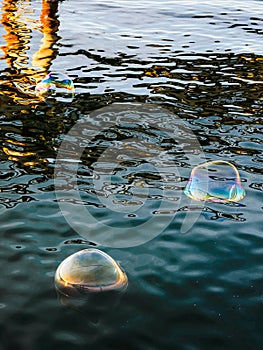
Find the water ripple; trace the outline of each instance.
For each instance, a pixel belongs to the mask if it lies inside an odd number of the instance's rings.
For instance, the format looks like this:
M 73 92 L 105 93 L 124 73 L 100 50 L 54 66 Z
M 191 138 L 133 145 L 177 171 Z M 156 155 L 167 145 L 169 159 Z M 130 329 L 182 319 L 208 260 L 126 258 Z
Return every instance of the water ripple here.
M 113 0 L 109 3 L 92 0 L 88 4 L 80 1 L 46 2 L 48 17 L 41 15 L 40 2 L 1 1 L 0 114 L 0 170 L 1 256 L 2 278 L 0 282 L 1 302 L 1 345 L 3 349 L 42 349 L 127 348 L 127 339 L 132 349 L 250 349 L 257 349 L 262 341 L 262 227 L 262 114 L 263 110 L 262 27 L 262 1 L 228 2 L 188 1 L 183 2 L 148 0 L 129 1 Z M 159 236 L 144 245 L 127 249 L 104 249 L 121 263 L 129 277 L 129 288 L 117 306 L 102 312 L 95 303 L 83 311 L 60 307 L 53 285 L 54 272 L 59 263 L 69 255 L 95 243 L 80 238 L 66 222 L 59 208 L 54 187 L 53 175 L 57 153 L 63 138 L 75 123 L 85 117 L 90 128 L 81 136 L 85 148 L 77 174 L 81 201 L 72 201 L 66 193 L 63 200 L 73 207 L 81 204 L 93 211 L 102 221 L 118 228 L 127 225 L 135 229 L 151 215 L 161 218 L 174 215 L 174 219 Z M 178 127 L 178 120 L 160 118 L 155 125 L 167 134 L 149 128 L 150 120 L 142 124 L 142 117 L 132 124 L 127 119 L 123 126 L 102 131 L 98 138 L 87 143 L 87 137 L 104 122 L 91 116 L 91 112 L 115 103 L 146 103 L 164 107 L 180 119 L 198 138 L 207 160 L 228 160 L 237 167 L 247 194 L 242 203 L 191 205 L 182 194 L 191 172 L 189 141 L 183 129 Z M 58 102 L 53 105 L 37 100 L 33 93 L 35 83 L 51 67 L 70 76 L 76 88 L 74 100 L 68 105 Z M 180 234 L 180 228 L 185 216 L 196 211 L 203 211 L 196 223 L 187 234 Z M 119 154 L 119 148 L 128 137 L 146 140 L 133 146 L 136 157 Z M 107 199 L 125 211 L 123 217 L 107 212 Z M 180 176 L 164 168 L 170 158 L 180 170 Z M 146 165 L 148 159 L 164 166 L 161 174 Z M 147 210 L 138 213 L 125 208 L 137 208 L 146 199 L 148 204 Z M 109 146 L 116 162 L 106 158 L 97 162 Z M 71 172 L 65 178 L 70 190 L 75 190 Z M 175 130 L 181 135 L 177 145 L 169 134 Z M 167 208 L 158 208 L 161 200 L 167 202 Z M 67 168 L 73 167 L 69 158 Z M 163 151 L 163 158 L 155 159 Z M 41 21 L 50 19 L 50 25 Z

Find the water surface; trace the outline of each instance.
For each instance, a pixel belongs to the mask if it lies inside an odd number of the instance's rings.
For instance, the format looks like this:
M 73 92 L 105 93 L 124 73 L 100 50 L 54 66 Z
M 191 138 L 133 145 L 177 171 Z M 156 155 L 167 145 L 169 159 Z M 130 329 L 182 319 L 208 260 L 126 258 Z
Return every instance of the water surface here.
M 259 349 L 262 342 L 262 178 L 262 114 L 263 110 L 262 1 L 220 1 L 215 4 L 204 1 L 88 1 L 64 1 L 50 4 L 39 1 L 15 1 L 1 0 L 0 53 L 0 170 L 1 256 L 2 276 L 0 280 L 1 301 L 0 349 L 56 349 L 180 349 Z M 79 183 L 86 206 L 102 220 L 109 220 L 112 226 L 119 227 L 124 222 L 102 205 L 106 194 L 110 200 L 124 189 L 118 205 L 124 206 L 133 193 L 134 206 L 147 197 L 151 210 L 126 213 L 125 224 L 132 226 L 152 216 L 174 215 L 158 212 L 164 186 L 169 186 L 170 194 L 165 200 L 176 205 L 175 219 L 154 239 L 142 245 L 120 249 L 98 246 L 120 262 L 129 277 L 129 288 L 116 305 L 98 311 L 98 304 L 86 305 L 82 310 L 61 306 L 55 291 L 53 281 L 55 271 L 60 262 L 73 252 L 95 245 L 77 234 L 63 217 L 56 199 L 53 176 L 57 152 L 65 134 L 82 118 L 87 118 L 94 111 L 114 103 L 142 103 L 158 105 L 178 117 L 194 134 L 201 146 L 207 161 L 224 160 L 233 163 L 239 171 L 246 196 L 238 205 L 206 203 L 198 220 L 186 235 L 179 231 L 188 209 L 184 197 L 177 207 L 177 195 L 183 191 L 192 170 L 190 159 L 192 150 L 183 149 L 168 136 L 174 121 L 164 126 L 167 130 L 166 136 L 159 130 L 149 130 L 142 124 L 126 125 L 121 129 L 103 133 L 86 149 L 79 172 Z M 181 178 L 168 173 L 167 183 L 139 157 L 121 163 L 111 184 L 105 183 L 94 192 L 92 174 L 94 167 L 103 174 L 96 162 L 102 151 L 114 146 L 116 140 L 123 145 L 126 137 L 146 139 L 154 155 L 164 148 L 180 170 Z M 51 70 L 64 72 L 74 81 L 76 93 L 72 103 L 47 104 L 37 100 L 32 92 L 34 85 Z M 144 197 L 129 187 L 130 183 L 143 183 L 151 190 Z M 96 127 L 96 119 L 89 119 L 90 125 Z

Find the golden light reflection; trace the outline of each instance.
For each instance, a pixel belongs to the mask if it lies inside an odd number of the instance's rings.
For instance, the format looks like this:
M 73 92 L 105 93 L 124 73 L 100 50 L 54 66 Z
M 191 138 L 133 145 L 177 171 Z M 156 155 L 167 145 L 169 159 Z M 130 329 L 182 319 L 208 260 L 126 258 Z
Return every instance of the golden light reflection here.
M 42 0 L 41 14 L 39 20 L 32 19 L 32 15 L 37 11 L 32 9 L 30 0 L 21 1 L 7 0 L 3 0 L 1 22 L 6 32 L 4 36 L 7 45 L 0 46 L 4 55 L 1 59 L 5 59 L 9 68 L 10 80 L 0 81 L 1 87 L 0 94 L 9 96 L 17 103 L 28 104 L 32 103 L 32 98 L 36 99 L 34 92 L 35 84 L 46 76 L 54 59 L 58 55 L 58 50 L 55 45 L 59 38 L 57 32 L 59 28 L 58 12 L 58 1 L 46 0 Z M 38 50 L 31 55 L 29 53 L 33 46 L 33 38 L 35 33 L 40 31 L 43 35 L 42 42 Z M 21 96 L 21 93 L 27 96 Z M 32 56 L 31 60 L 29 56 Z
M 28 50 L 28 42 L 30 30 L 28 30 L 25 24 L 20 19 L 22 11 L 18 11 L 18 1 L 3 0 L 2 14 L 3 13 L 1 21 L 7 33 L 4 37 L 7 45 L 0 47 L 3 51 L 8 65 L 14 69 L 17 68 L 19 69 L 28 63 L 28 59 L 26 55 L 26 51 Z M 20 51 L 22 45 L 25 49 L 22 51 Z M 24 2 L 27 3 L 27 1 Z
M 155 65 L 150 68 L 146 70 L 144 74 L 147 76 L 152 77 L 157 77 L 164 76 L 170 78 L 168 77 L 172 77 L 171 73 L 168 67 Z
M 58 54 L 58 50 L 55 45 L 59 39 L 57 33 L 59 28 L 58 11 L 58 1 L 50 0 L 42 0 L 41 4 L 41 8 L 33 8 L 31 0 L 3 0 L 1 11 L 2 15 L 0 19 L 6 34 L 2 35 L 6 43 L 0 47 L 3 53 L 1 59 L 6 61 L 8 67 L 4 79 L 0 81 L 0 97 L 3 96 L 3 101 L 10 99 L 16 104 L 29 105 L 34 109 L 39 100 L 35 93 L 35 85 L 46 76 L 50 69 L 52 62 Z M 36 150 L 35 141 L 25 134 L 27 130 L 21 125 L 21 136 L 14 135 L 2 141 L 2 151 L 6 155 L 8 160 L 16 162 L 22 162 L 24 166 L 31 167 L 43 166 L 47 161 L 38 155 Z M 35 43 L 40 33 L 42 33 L 42 40 L 38 47 Z M 27 113 L 27 110 L 21 110 L 21 113 Z
M 6 147 L 3 147 L 3 150 L 6 155 L 18 157 L 25 157 L 32 156 L 36 154 L 35 152 L 25 151 L 18 151 L 10 149 Z
M 45 76 L 49 69 L 51 65 L 52 61 L 58 54 L 58 50 L 54 48 L 54 44 L 58 41 L 59 37 L 57 34 L 59 27 L 59 22 L 57 13 L 58 7 L 58 1 L 42 1 L 42 11 L 40 16 L 40 20 L 42 25 L 41 30 L 43 34 L 42 44 L 37 52 L 33 56 L 33 66 L 41 69 L 41 76 L 37 79 L 40 80 Z

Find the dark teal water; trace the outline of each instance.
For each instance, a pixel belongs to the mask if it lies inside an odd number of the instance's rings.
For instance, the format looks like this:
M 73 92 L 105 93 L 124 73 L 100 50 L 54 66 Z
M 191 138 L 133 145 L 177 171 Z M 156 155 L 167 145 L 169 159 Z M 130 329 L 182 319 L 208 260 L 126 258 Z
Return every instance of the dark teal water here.
M 115 1 L 100 1 L 65 1 L 53 4 L 46 13 L 49 23 L 49 31 L 40 21 L 41 1 L 0 1 L 1 9 L 0 44 L 2 49 L 0 64 L 0 211 L 1 219 L 0 350 L 85 349 L 137 349 L 152 350 L 261 349 L 263 316 L 262 199 L 262 114 L 263 110 L 262 1 L 220 1 L 215 4 L 204 1 Z M 238 205 L 206 203 L 199 218 L 187 233 L 181 234 L 181 226 L 187 213 L 187 200 L 183 192 L 191 171 L 193 150 L 187 137 L 183 148 L 170 137 L 177 124 L 173 119 L 155 130 L 145 127 L 145 119 L 139 115 L 136 123 L 105 131 L 87 147 L 79 169 L 79 184 L 85 206 L 98 218 L 114 227 L 134 226 L 153 217 L 164 217 L 158 211 L 161 200 L 175 205 L 174 213 L 166 214 L 173 219 L 159 235 L 146 243 L 135 247 L 117 248 L 96 245 L 119 261 L 129 277 L 129 287 L 120 300 L 102 306 L 100 301 L 88 303 L 80 308 L 60 305 L 53 283 L 55 271 L 60 262 L 73 252 L 95 245 L 92 241 L 81 236 L 70 226 L 61 212 L 54 188 L 55 160 L 63 138 L 80 119 L 87 118 L 91 130 L 99 127 L 93 113 L 103 107 L 111 107 L 114 103 L 151 104 L 163 108 L 180 120 L 192 132 L 200 144 L 206 160 L 225 160 L 234 164 L 239 171 L 246 196 Z M 108 171 L 99 168 L 98 157 L 107 149 L 113 150 L 117 156 L 127 137 L 145 139 L 152 160 L 159 159 L 158 150 L 166 150 L 162 165 L 171 158 L 180 173 L 180 178 L 170 173 L 165 183 L 145 161 L 145 150 L 138 144 L 135 152 L 117 166 L 106 159 L 104 164 L 116 170 L 112 183 L 104 182 L 95 192 L 92 174 L 95 168 L 102 178 Z M 74 80 L 76 92 L 72 103 L 57 102 L 51 105 L 36 100 L 27 89 L 41 73 L 51 70 L 61 70 Z M 131 196 L 135 206 L 147 197 L 147 209 L 123 213 L 123 221 L 118 212 L 108 211 L 107 201 L 118 198 L 123 208 Z M 133 183 L 145 185 L 150 193 L 134 192 Z M 88 224 L 84 216 L 80 224 Z M 168 190 L 164 199 L 163 189 Z

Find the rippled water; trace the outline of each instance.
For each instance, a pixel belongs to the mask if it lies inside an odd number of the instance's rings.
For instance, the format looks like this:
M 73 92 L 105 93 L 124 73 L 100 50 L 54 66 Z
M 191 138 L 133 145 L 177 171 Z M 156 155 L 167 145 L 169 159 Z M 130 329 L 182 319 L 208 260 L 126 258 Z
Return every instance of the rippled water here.
M 262 188 L 262 114 L 263 110 L 262 1 L 219 1 L 214 4 L 204 1 L 88 1 L 70 1 L 54 2 L 1 0 L 0 59 L 0 170 L 1 256 L 2 276 L 0 280 L 0 349 L 124 349 L 260 349 L 262 341 Z M 135 226 L 151 217 L 168 217 L 172 220 L 157 237 L 141 245 L 121 249 L 96 245 L 121 263 L 128 276 L 129 286 L 122 298 L 111 305 L 89 304 L 80 308 L 62 307 L 54 289 L 54 273 L 60 262 L 72 253 L 96 244 L 91 240 L 79 235 L 68 223 L 61 212 L 54 188 L 55 161 L 63 138 L 80 119 L 88 126 L 81 135 L 85 148 L 78 171 L 78 185 L 84 205 L 98 218 L 112 227 Z M 194 134 L 205 156 L 204 161 L 224 160 L 236 165 L 247 196 L 238 204 L 205 203 L 197 220 L 187 233 L 182 234 L 180 228 L 190 208 L 182 192 L 192 171 L 192 156 L 204 157 L 190 147 L 189 133 L 176 143 L 172 136 L 179 120 Z M 103 131 L 89 145 L 85 144 L 85 132 L 98 129 L 99 119 L 93 113 L 103 107 L 112 107 L 114 103 L 143 104 L 152 105 L 167 110 L 167 116 L 161 113 L 158 127 L 150 128 L 152 121 L 137 113 L 134 120 Z M 34 85 L 51 70 L 66 73 L 75 83 L 75 96 L 71 103 L 55 102 L 51 104 L 39 101 L 34 94 Z M 131 145 L 132 151 L 119 160 L 119 149 L 125 149 L 127 138 L 145 140 Z M 122 214 L 108 210 L 109 202 L 122 210 Z M 167 171 L 171 160 L 180 174 Z M 107 148 L 111 150 L 111 158 L 101 158 Z M 71 201 L 68 208 L 78 208 L 78 202 Z M 109 169 L 116 171 L 108 184 Z M 136 211 L 140 206 L 147 199 L 146 209 Z M 70 164 L 66 180 L 71 185 Z M 156 173 L 156 159 L 162 174 Z M 94 184 L 93 172 L 99 176 Z M 82 218 L 83 226 L 87 225 L 86 218 Z M 160 210 L 160 201 L 166 206 Z

